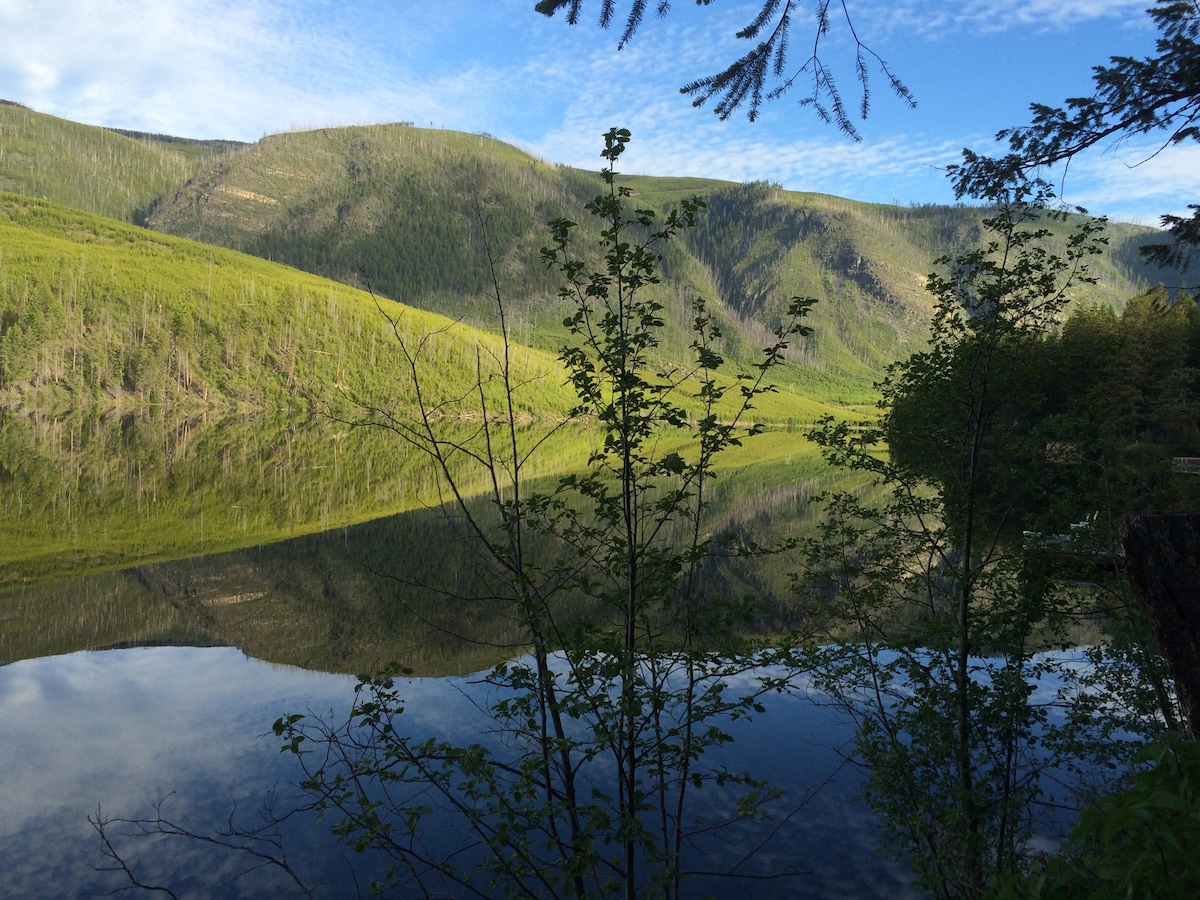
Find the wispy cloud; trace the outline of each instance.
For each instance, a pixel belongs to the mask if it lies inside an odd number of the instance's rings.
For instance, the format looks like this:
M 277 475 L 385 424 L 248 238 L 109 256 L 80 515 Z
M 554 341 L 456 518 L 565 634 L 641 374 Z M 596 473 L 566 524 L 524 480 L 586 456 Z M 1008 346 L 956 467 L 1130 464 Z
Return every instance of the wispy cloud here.
M 287 5 L 259 0 L 200 0 L 185 4 L 133 0 L 15 0 L 8 4 L 5 26 L 0 33 L 0 81 L 11 98 L 41 110 L 90 123 L 138 128 L 192 136 L 249 139 L 294 126 L 336 125 L 400 118 L 431 120 L 446 108 L 469 114 L 473 90 L 467 85 L 471 74 L 411 81 L 355 41 L 355 35 L 295 14 Z
M 247 79 L 256 78 L 267 86 L 286 87 L 286 80 L 268 71 L 264 61 L 290 58 L 289 38 L 273 27 L 268 11 L 255 2 L 239 3 L 205 0 L 186 6 L 142 0 L 116 3 L 99 0 L 15 0 L 9 7 L 0 43 L 0 75 L 19 100 L 37 108 L 100 124 L 125 124 L 149 127 L 202 120 L 221 130 L 245 120 L 243 110 L 255 103 L 245 89 Z
M 1190 216 L 1187 204 L 1200 202 L 1200 146 L 1189 144 L 1162 148 L 1158 145 L 1143 143 L 1122 144 L 1105 152 L 1095 152 L 1082 156 L 1072 163 L 1061 180 L 1064 199 L 1114 219 L 1158 226 L 1160 215 L 1167 214 Z
M 192 136 L 249 139 L 289 128 L 406 120 L 422 125 L 490 132 L 551 160 L 597 169 L 600 135 L 611 126 L 629 127 L 636 138 L 621 167 L 628 172 L 703 176 L 739 181 L 766 179 L 790 187 L 878 201 L 945 201 L 953 198 L 941 171 L 965 145 L 985 150 L 996 127 L 1012 123 L 976 115 L 981 86 L 961 71 L 962 90 L 975 92 L 951 113 L 899 117 L 881 95 L 860 144 L 852 144 L 789 101 L 767 106 L 754 126 L 738 116 L 723 124 L 678 93 L 681 83 L 716 72 L 749 46 L 733 37 L 759 7 L 756 0 L 701 6 L 679 2 L 665 20 L 648 20 L 634 42 L 618 53 L 616 32 L 600 33 L 590 21 L 575 28 L 533 14 L 529 0 L 440 0 L 439 4 L 334 4 L 321 0 L 4 0 L 0 36 L 0 96 L 77 121 Z M 949 41 L 991 52 L 995 32 L 1063 31 L 1090 22 L 1148 27 L 1144 0 L 855 0 L 849 5 L 856 26 L 881 52 L 907 56 L 901 75 L 946 84 L 932 49 Z M 1123 147 L 1076 161 L 1065 186 L 1070 200 L 1106 213 L 1149 221 L 1200 196 L 1197 157 L 1178 150 L 1132 170 L 1126 165 L 1143 157 Z M 844 29 L 836 22 L 827 50 L 848 94 L 855 91 Z M 792 56 L 798 65 L 810 47 L 812 20 L 796 17 Z M 1098 59 L 1080 61 L 1082 72 Z
M 1006 0 L 941 0 L 882 2 L 868 1 L 852 7 L 856 23 L 861 22 L 866 33 L 881 36 L 898 33 L 952 39 L 966 31 L 988 34 L 1017 30 L 1062 31 L 1093 21 L 1123 19 L 1140 24 L 1148 21 L 1144 13 L 1148 0 Z

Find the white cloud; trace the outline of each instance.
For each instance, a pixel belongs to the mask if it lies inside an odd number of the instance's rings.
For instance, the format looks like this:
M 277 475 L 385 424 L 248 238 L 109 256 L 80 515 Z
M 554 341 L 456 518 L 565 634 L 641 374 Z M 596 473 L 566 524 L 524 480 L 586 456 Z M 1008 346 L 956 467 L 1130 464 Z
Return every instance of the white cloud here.
M 255 60 L 279 58 L 284 50 L 258 5 L 207 0 L 185 5 L 156 3 L 151 0 L 120 2 L 53 0 L 12 3 L 0 46 L 0 73 L 15 89 L 13 98 L 36 108 L 96 124 L 128 124 L 134 127 L 211 118 L 216 128 L 232 120 Z
M 128 127 L 192 136 L 253 140 L 265 133 L 300 126 L 348 124 L 402 118 L 419 119 L 451 103 L 455 109 L 467 109 L 468 92 L 454 79 L 431 85 L 407 83 L 354 43 L 353 36 L 292 14 L 287 6 L 262 0 L 199 0 L 180 4 L 141 0 L 19 0 L 10 4 L 0 42 L 0 78 L 8 97 L 40 110 L 92 124 Z
M 1187 144 L 1160 149 L 1160 145 L 1128 142 L 1103 151 L 1095 151 L 1081 156 L 1070 165 L 1062 182 L 1064 199 L 1115 219 L 1156 226 L 1162 214 L 1190 216 L 1187 204 L 1200 202 L 1200 146 Z
M 285 129 L 400 120 L 494 134 L 551 160 L 598 169 L 601 133 L 615 125 L 631 128 L 636 139 L 621 165 L 622 171 L 781 182 L 785 186 L 884 202 L 952 200 L 940 168 L 957 160 L 961 146 L 986 148 L 991 134 L 961 134 L 985 128 L 985 120 L 943 116 L 903 117 L 881 96 L 860 144 L 852 144 L 789 101 L 768 105 L 754 126 L 737 116 L 724 124 L 677 92 L 684 81 L 715 72 L 748 46 L 732 35 L 749 20 L 759 0 L 709 7 L 678 3 L 666 20 L 648 20 L 633 42 L 618 54 L 616 32 L 599 32 L 590 20 L 575 28 L 535 15 L 526 0 L 499 0 L 482 8 L 473 0 L 443 0 L 436 15 L 420 4 L 341 6 L 319 0 L 299 4 L 280 0 L 2 0 L 4 25 L 0 32 L 0 96 L 77 121 L 200 137 L 254 138 Z M 855 23 L 883 51 L 902 48 L 925 67 L 926 78 L 945 78 L 913 48 L 926 39 L 978 40 L 988 49 L 993 31 L 1035 27 L 1064 29 L 1081 22 L 1145 21 L 1142 0 L 929 0 L 852 0 Z M 1134 209 L 1124 198 L 1147 196 L 1136 215 L 1151 219 L 1199 194 L 1182 163 L 1161 179 L 1148 173 L 1168 170 L 1159 160 L 1132 174 L 1123 171 L 1128 155 L 1109 155 L 1094 163 L 1096 175 L 1080 161 L 1072 170 L 1068 189 L 1099 211 Z M 793 56 L 807 51 L 812 21 L 805 15 L 795 18 Z M 836 22 L 828 60 L 843 71 L 844 37 Z M 1180 196 L 1169 203 L 1163 199 L 1173 180 Z M 844 90 L 854 92 L 850 73 L 844 74 Z

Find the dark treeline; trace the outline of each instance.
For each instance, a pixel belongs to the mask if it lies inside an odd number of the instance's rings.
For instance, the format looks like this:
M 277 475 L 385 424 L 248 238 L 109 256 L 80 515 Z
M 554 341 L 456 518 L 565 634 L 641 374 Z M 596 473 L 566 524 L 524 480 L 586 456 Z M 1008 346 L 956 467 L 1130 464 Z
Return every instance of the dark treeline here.
M 245 142 L 232 140 L 218 139 L 198 139 L 175 136 L 164 134 L 117 128 L 110 128 L 106 130 L 143 142 L 178 145 L 185 147 L 195 147 L 221 151 L 245 146 Z
M 1131 297 L 1120 314 L 1102 305 L 1081 305 L 1054 332 L 1022 340 L 1009 357 L 1009 385 L 995 428 L 987 437 L 982 450 L 1004 463 L 991 466 L 990 490 L 1008 497 L 1023 495 L 1039 498 L 1018 516 L 1022 528 L 1057 530 L 1091 516 L 1110 526 L 1131 510 L 1166 510 L 1188 508 L 1200 500 L 1200 480 L 1176 476 L 1173 458 L 1200 455 L 1200 311 L 1188 293 L 1172 303 L 1162 287 Z M 914 393 L 894 409 L 888 439 L 893 453 L 946 486 L 955 482 L 952 473 L 939 471 L 944 452 L 931 444 L 933 435 L 945 432 L 936 424 L 955 414 L 955 407 L 941 392 L 954 393 L 969 376 L 970 350 L 963 346 L 956 376 L 924 393 Z M 1031 480 L 1040 482 L 1041 490 L 1027 490 Z M 1025 483 L 1020 490 L 1008 478 Z

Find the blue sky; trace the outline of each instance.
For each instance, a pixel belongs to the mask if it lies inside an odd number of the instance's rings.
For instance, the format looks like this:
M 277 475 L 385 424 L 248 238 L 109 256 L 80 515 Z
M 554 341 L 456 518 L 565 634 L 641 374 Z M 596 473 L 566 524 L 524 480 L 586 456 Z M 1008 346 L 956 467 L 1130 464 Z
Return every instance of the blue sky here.
M 797 105 L 801 90 L 767 106 L 755 124 L 738 114 L 724 123 L 677 92 L 684 82 L 716 72 L 747 48 L 733 36 L 762 4 L 756 0 L 718 0 L 707 6 L 676 0 L 663 20 L 649 16 L 630 46 L 617 52 L 618 33 L 594 27 L 600 0 L 585 1 L 584 22 L 573 28 L 533 12 L 534 0 L 304 0 L 0 0 L 0 96 L 75 121 L 195 137 L 248 140 L 290 129 L 396 121 L 491 134 L 551 161 L 598 169 L 599 136 L 610 126 L 630 127 L 635 138 L 621 168 L 634 173 L 776 181 L 789 188 L 879 202 L 950 202 L 953 198 L 941 168 L 955 161 L 964 146 L 987 152 L 997 129 L 1025 122 L 1030 101 L 1053 103 L 1088 91 L 1091 68 L 1115 54 L 1142 56 L 1152 51 L 1155 34 L 1144 10 L 1151 0 L 847 0 L 858 34 L 908 84 L 919 106 L 909 111 L 876 76 L 873 107 L 857 145 Z M 1060 190 L 1065 200 L 1116 219 L 1154 224 L 1163 212 L 1186 213 L 1186 204 L 1200 199 L 1200 147 L 1173 148 L 1138 166 L 1159 148 L 1153 140 L 1141 139 L 1099 147 L 1072 163 Z M 847 28 L 837 19 L 821 51 L 850 101 L 858 97 Z M 791 53 L 798 65 L 806 57 L 813 35 L 808 0 L 796 17 Z

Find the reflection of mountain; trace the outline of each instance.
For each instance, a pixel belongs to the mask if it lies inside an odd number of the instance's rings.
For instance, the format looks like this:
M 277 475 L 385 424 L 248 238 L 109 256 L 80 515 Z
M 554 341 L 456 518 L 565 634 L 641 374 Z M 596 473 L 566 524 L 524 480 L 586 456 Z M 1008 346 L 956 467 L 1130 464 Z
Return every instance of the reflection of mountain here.
M 243 417 L 216 420 L 87 415 L 56 419 L 0 413 L 0 581 L 46 581 L 81 574 L 262 544 L 440 502 L 436 481 L 423 456 L 382 428 L 354 428 L 326 419 Z M 581 466 L 589 449 L 585 430 L 563 428 L 545 446 L 540 475 Z M 481 476 L 464 469 L 460 474 L 468 491 L 482 488 Z
M 486 568 L 460 524 L 437 508 L 420 508 L 389 517 L 260 546 L 38 586 L 24 586 L 0 592 L 0 661 L 121 643 L 223 643 L 265 660 L 317 669 L 358 673 L 377 670 L 393 660 L 423 673 L 467 672 L 519 651 L 519 633 L 512 628 L 504 601 L 454 601 L 449 594 L 487 595 Z M 760 540 L 803 535 L 812 527 L 805 499 L 815 491 L 823 465 L 798 435 L 775 434 L 757 439 L 764 463 L 722 469 L 712 492 L 712 531 Z M 770 610 L 760 625 L 773 630 L 790 624 L 786 588 L 790 560 L 782 555 L 752 568 L 728 558 L 714 557 L 705 568 L 705 587 L 711 591 L 767 597 Z

